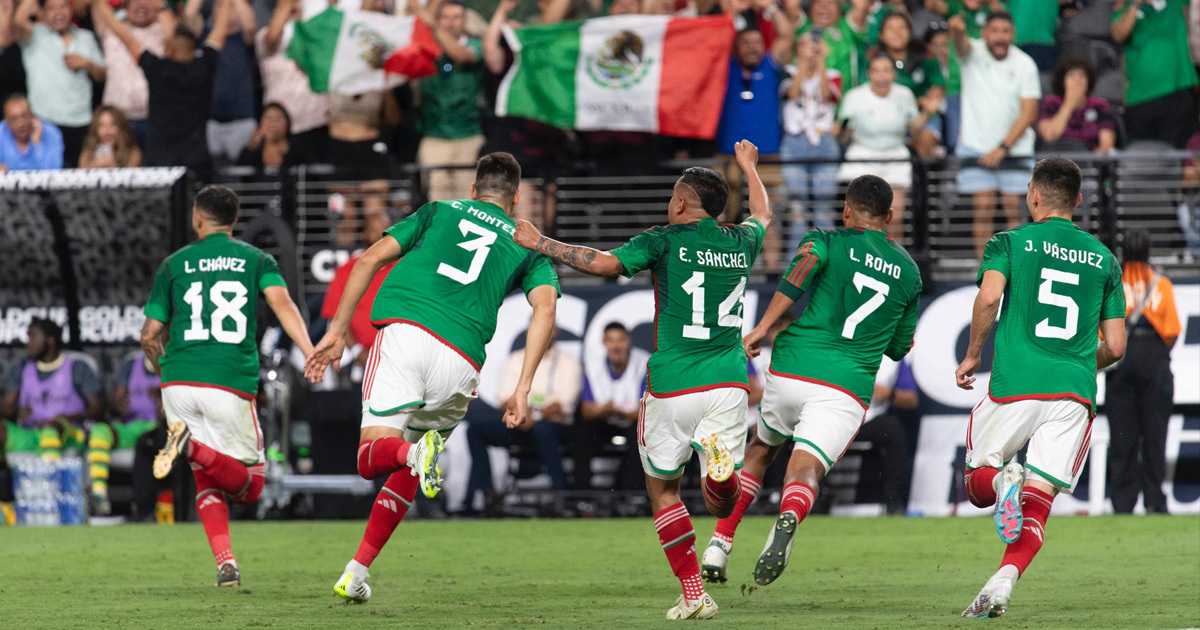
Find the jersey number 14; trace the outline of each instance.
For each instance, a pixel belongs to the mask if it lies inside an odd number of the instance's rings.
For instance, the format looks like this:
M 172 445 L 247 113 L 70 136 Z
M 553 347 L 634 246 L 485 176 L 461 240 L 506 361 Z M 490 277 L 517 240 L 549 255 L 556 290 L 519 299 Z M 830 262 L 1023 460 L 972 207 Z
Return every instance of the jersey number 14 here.
M 710 339 L 711 329 L 705 325 L 705 273 L 697 271 L 682 286 L 684 292 L 692 297 L 692 324 L 683 326 L 682 336 L 685 338 L 705 340 Z M 744 292 L 747 282 L 746 278 L 742 277 L 736 287 L 718 306 L 718 317 L 716 325 L 722 327 L 740 327 L 742 323 L 741 308 L 744 298 Z M 733 312 L 736 307 L 738 312 Z

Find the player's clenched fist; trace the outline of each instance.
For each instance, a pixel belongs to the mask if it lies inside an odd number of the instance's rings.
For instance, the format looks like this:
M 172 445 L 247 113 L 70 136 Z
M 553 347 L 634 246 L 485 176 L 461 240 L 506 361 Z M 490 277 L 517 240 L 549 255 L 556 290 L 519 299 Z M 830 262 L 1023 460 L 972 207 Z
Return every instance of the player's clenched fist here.
M 344 337 L 330 330 L 321 340 L 305 363 L 305 377 L 312 383 L 319 383 L 323 378 L 326 368 L 331 365 L 335 371 L 339 370 L 341 358 L 345 348 Z
M 742 141 L 735 143 L 735 155 L 737 162 L 742 169 L 746 171 L 756 168 L 758 157 L 758 147 L 746 139 Z
M 516 224 L 516 228 L 513 237 L 513 242 L 527 249 L 535 250 L 542 237 L 540 232 L 531 222 L 524 220 L 519 220 Z
M 757 327 L 743 338 L 743 345 L 746 356 L 751 359 L 757 357 L 761 352 L 761 345 L 766 336 L 766 331 Z

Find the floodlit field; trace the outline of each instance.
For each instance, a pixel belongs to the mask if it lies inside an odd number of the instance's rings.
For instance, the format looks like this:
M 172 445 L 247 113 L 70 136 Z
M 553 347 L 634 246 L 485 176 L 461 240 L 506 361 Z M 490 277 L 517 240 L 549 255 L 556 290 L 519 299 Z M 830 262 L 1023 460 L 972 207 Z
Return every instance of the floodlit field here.
M 346 606 L 330 590 L 356 547 L 364 522 L 302 522 L 234 523 L 233 546 L 243 570 L 242 588 L 214 589 L 215 569 L 200 525 L 0 529 L 0 625 L 6 628 L 377 628 L 533 627 L 586 628 L 661 627 L 679 591 L 648 520 L 418 521 L 403 523 L 373 568 L 374 598 L 366 605 Z M 1195 517 L 1051 517 L 1046 545 L 1016 589 L 1009 613 L 997 621 L 958 618 L 996 566 L 1003 546 L 985 519 L 811 519 L 802 525 L 788 572 L 771 587 L 752 589 L 749 573 L 771 521 L 761 517 L 744 521 L 731 564 L 734 580 L 709 590 L 721 608 L 721 617 L 708 625 L 748 628 L 1038 628 L 1179 628 L 1200 626 L 1200 520 Z M 697 519 L 699 547 L 706 544 L 715 520 Z

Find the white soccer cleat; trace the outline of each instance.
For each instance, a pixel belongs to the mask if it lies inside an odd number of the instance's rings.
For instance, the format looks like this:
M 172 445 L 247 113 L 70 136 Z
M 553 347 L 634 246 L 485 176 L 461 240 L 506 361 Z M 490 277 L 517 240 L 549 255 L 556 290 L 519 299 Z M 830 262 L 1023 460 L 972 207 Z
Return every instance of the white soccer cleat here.
M 1002 541 L 1009 544 L 1017 541 L 1021 534 L 1023 523 L 1022 502 L 1022 496 L 1025 468 L 1019 463 L 1013 460 L 1003 468 L 998 476 L 997 499 L 994 517 L 995 527 Z
M 370 599 L 372 591 L 366 581 L 371 575 L 364 569 L 357 569 L 351 565 L 357 564 L 352 561 L 347 567 L 345 571 L 334 587 L 334 593 L 348 603 L 365 603 Z
M 1010 600 L 1016 577 L 1001 570 L 992 576 L 969 607 L 961 613 L 963 617 L 986 618 L 1000 617 L 1005 612 Z
M 408 457 L 408 463 L 413 474 L 419 478 L 419 486 L 423 494 L 428 498 L 434 498 L 440 490 L 442 482 L 441 471 L 438 461 L 445 446 L 444 440 L 437 431 L 428 431 L 411 447 Z
M 723 483 L 731 478 L 735 471 L 736 465 L 731 454 L 721 438 L 714 433 L 700 439 L 700 444 L 706 460 L 706 474 L 718 483 Z
M 669 620 L 689 620 L 693 619 L 697 620 L 710 619 L 717 617 L 719 613 L 718 607 L 711 597 L 707 593 L 693 606 L 689 606 L 683 595 L 680 595 L 675 606 L 668 610 L 666 617 Z
M 701 574 L 704 580 L 711 583 L 725 583 L 727 579 L 727 568 L 732 546 L 714 536 L 705 550 L 702 558 L 701 569 Z

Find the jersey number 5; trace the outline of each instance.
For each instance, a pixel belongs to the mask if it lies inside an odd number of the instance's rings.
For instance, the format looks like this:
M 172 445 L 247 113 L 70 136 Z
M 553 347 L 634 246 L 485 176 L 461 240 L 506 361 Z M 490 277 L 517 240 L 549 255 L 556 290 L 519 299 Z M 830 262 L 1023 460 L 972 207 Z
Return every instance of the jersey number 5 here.
M 446 263 L 440 263 L 437 272 L 464 285 L 474 282 L 479 276 L 486 259 L 490 251 L 490 247 L 495 241 L 497 237 L 496 233 L 463 218 L 459 224 L 459 228 L 464 236 L 477 235 L 478 237 L 458 244 L 459 248 L 475 253 L 466 272 Z
M 189 341 L 206 341 L 211 336 L 220 343 L 238 344 L 246 338 L 247 318 L 241 309 L 248 303 L 248 291 L 245 285 L 235 281 L 225 280 L 216 282 L 209 291 L 209 298 L 215 307 L 210 318 L 211 331 L 204 328 L 203 315 L 204 299 L 202 282 L 193 282 L 184 296 L 184 300 L 191 309 L 191 326 L 184 331 L 184 340 Z M 233 330 L 226 330 L 223 323 L 227 319 L 233 320 Z
M 703 285 L 706 273 L 698 271 L 693 273 L 690 279 L 682 285 L 683 291 L 692 297 L 692 323 L 683 327 L 682 336 L 685 338 L 705 340 L 710 339 L 710 328 L 705 326 L 705 289 Z M 717 326 L 726 327 L 740 327 L 742 323 L 741 310 L 741 305 L 744 299 L 744 292 L 747 280 L 743 276 L 733 291 L 719 304 Z M 735 308 L 739 309 L 737 313 L 733 312 Z
M 842 336 L 848 339 L 853 339 L 857 326 L 868 316 L 882 306 L 890 290 L 890 285 L 870 277 L 860 272 L 856 272 L 853 278 L 853 284 L 861 295 L 864 287 L 876 291 L 874 295 L 847 317 L 843 327 Z
M 1060 307 L 1066 309 L 1065 326 L 1062 327 L 1051 325 L 1049 318 L 1044 319 L 1035 325 L 1035 337 L 1069 340 L 1076 335 L 1078 328 L 1079 309 L 1077 304 L 1071 297 L 1053 292 L 1053 282 L 1059 282 L 1065 284 L 1078 286 L 1080 279 L 1078 274 L 1047 268 L 1042 268 L 1040 276 L 1043 281 L 1039 286 L 1038 302 L 1050 306 Z

